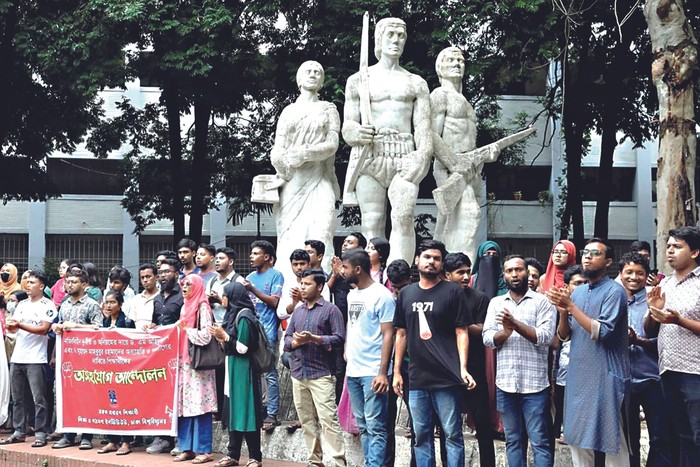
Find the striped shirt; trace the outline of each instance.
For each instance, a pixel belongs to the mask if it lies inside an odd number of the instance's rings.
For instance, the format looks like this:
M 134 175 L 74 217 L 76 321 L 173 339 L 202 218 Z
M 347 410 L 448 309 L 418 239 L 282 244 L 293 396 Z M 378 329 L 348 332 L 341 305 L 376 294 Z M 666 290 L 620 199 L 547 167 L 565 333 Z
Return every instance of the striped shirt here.
M 557 312 L 544 295 L 528 290 L 519 302 L 512 299 L 510 293 L 495 297 L 490 301 L 482 333 L 484 344 L 489 347 L 497 349 L 496 386 L 505 392 L 511 393 L 528 394 L 539 392 L 549 386 L 548 372 L 548 349 L 554 335 Z M 518 333 L 514 331 L 500 347 L 496 346 L 494 340 L 496 333 L 503 330 L 503 326 L 496 322 L 496 316 L 502 312 L 504 308 L 508 309 L 515 319 L 536 329 L 537 343 L 534 344 Z
M 318 302 L 309 309 L 305 301 L 299 304 L 292 315 L 284 337 L 284 350 L 289 353 L 290 368 L 292 377 L 298 380 L 304 379 L 311 380 L 334 374 L 334 349 L 340 348 L 343 344 L 345 339 L 345 328 L 342 314 L 336 306 L 321 297 Z M 321 337 L 321 344 L 316 344 L 310 342 L 292 350 L 293 333 L 306 331 Z

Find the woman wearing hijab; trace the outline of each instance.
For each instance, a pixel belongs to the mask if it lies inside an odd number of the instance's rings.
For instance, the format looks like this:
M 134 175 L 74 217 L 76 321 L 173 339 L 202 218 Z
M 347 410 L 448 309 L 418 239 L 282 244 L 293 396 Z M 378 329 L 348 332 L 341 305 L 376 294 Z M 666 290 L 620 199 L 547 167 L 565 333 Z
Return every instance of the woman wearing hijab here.
M 18 281 L 18 272 L 16 267 L 10 263 L 5 263 L 0 270 L 0 301 L 3 309 L 5 307 L 5 303 L 9 297 L 11 293 L 22 289 Z
M 114 290 L 109 290 L 105 295 L 104 306 L 106 317 L 103 318 L 102 328 L 134 328 L 133 321 L 127 319 L 122 309 L 124 297 L 121 292 Z M 111 434 L 106 436 L 109 442 L 102 448 L 97 451 L 98 454 L 105 454 L 115 452 L 119 456 L 129 455 L 132 451 L 131 446 L 134 440 L 134 436 L 122 435 L 115 435 Z
M 225 381 L 225 392 L 226 396 L 222 417 L 222 425 L 229 430 L 229 441 L 227 449 L 227 455 L 214 465 L 220 467 L 235 466 L 239 465 L 242 443 L 245 438 L 249 453 L 247 466 L 258 467 L 262 465 L 261 441 L 260 432 L 262 425 L 262 402 L 260 384 L 260 375 L 253 369 L 248 356 L 248 348 L 255 339 L 253 327 L 247 319 L 241 318 L 236 328 L 236 320 L 240 311 L 244 309 L 254 310 L 254 305 L 245 288 L 239 282 L 231 282 L 225 288 L 222 302 L 228 307 L 221 326 L 212 326 L 209 331 L 223 345 L 227 355 Z
M 495 241 L 486 241 L 479 246 L 472 270 L 473 278 L 472 287 L 485 293 L 490 299 L 506 293 L 508 289 L 503 276 L 503 263 L 501 247 Z M 496 372 L 496 355 L 493 349 L 485 347 L 485 364 L 489 398 L 489 406 L 494 438 L 504 440 L 503 424 L 496 408 L 496 388 L 495 384 Z
M 502 251 L 500 246 L 494 241 L 486 241 L 479 246 L 472 270 L 473 279 L 472 283 L 472 287 L 483 292 L 490 298 L 505 294 L 508 290 L 503 276 L 502 257 Z
M 215 370 L 196 370 L 192 368 L 188 350 L 189 342 L 202 346 L 207 345 L 212 338 L 209 329 L 214 321 L 202 278 L 196 275 L 188 275 L 182 279 L 181 286 L 184 302 L 178 323 L 180 330 L 180 342 L 178 394 L 179 399 L 178 416 L 178 445 L 181 453 L 173 459 L 176 463 L 192 459 L 192 464 L 200 464 L 212 461 L 212 433 L 213 425 L 212 414 L 217 408 L 216 399 Z
M 560 240 L 553 247 L 546 269 L 545 275 L 540 278 L 540 293 L 544 293 L 554 286 L 558 288 L 567 287 L 564 281 L 564 274 L 568 268 L 576 264 L 576 247 L 571 241 L 565 240 Z

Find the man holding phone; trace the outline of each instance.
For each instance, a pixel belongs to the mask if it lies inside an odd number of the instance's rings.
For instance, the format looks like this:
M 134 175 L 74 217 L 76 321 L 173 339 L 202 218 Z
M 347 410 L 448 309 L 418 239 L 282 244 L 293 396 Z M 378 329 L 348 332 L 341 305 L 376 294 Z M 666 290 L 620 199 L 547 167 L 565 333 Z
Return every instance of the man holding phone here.
M 289 353 L 289 360 L 292 379 L 294 401 L 308 452 L 308 465 L 322 465 L 323 455 L 320 438 L 315 425 L 320 422 L 323 434 L 336 465 L 341 467 L 346 465 L 344 442 L 337 415 L 337 407 L 335 401 L 334 350 L 343 345 L 345 336 L 344 320 L 339 309 L 320 295 L 327 279 L 322 269 L 308 269 L 302 272 L 299 287 L 302 300 L 291 317 L 284 338 L 284 350 Z

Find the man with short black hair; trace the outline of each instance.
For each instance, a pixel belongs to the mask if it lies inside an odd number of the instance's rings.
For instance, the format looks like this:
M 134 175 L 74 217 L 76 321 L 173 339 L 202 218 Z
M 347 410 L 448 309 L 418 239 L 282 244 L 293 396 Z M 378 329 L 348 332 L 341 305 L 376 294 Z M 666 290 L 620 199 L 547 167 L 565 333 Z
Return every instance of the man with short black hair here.
M 250 264 L 254 271 L 248 275 L 245 282 L 243 283 L 255 305 L 257 315 L 265 330 L 276 360 L 279 355 L 278 344 L 278 331 L 280 322 L 276 312 L 284 283 L 283 275 L 271 266 L 271 260 L 275 255 L 275 248 L 270 242 L 263 240 L 258 240 L 251 243 Z M 278 419 L 279 411 L 279 387 L 277 365 L 273 369 L 264 375 L 267 383 L 267 415 L 263 422 L 262 429 L 269 432 L 281 423 Z
M 292 378 L 294 402 L 302 427 L 304 439 L 307 447 L 308 465 L 323 465 L 323 456 L 320 437 L 316 429 L 316 424 L 320 423 L 323 434 L 332 456 L 337 466 L 346 466 L 344 442 L 337 415 L 337 407 L 335 401 L 334 361 L 334 348 L 342 347 L 345 337 L 345 328 L 341 314 L 337 307 L 324 299 L 320 294 L 327 280 L 322 269 L 308 269 L 301 272 L 300 289 L 302 301 L 291 318 L 284 339 L 284 350 L 288 353 Z
M 663 396 L 659 372 L 657 342 L 656 338 L 648 338 L 643 326 L 644 318 L 648 311 L 646 292 L 646 281 L 650 270 L 647 258 L 635 251 L 624 254 L 618 265 L 622 284 L 627 294 L 629 327 L 629 346 L 631 365 L 630 405 L 631 409 L 629 415 L 630 463 L 632 467 L 640 467 L 640 439 L 641 433 L 639 407 L 643 407 L 649 439 L 649 451 L 646 464 L 652 466 L 662 465 L 671 466 L 668 437 L 670 426 L 666 425 L 667 415 L 663 407 Z
M 401 369 L 406 350 L 410 358 L 409 368 L 410 390 L 408 395 L 414 430 L 414 452 L 417 466 L 435 465 L 435 458 L 433 428 L 434 424 L 433 414 L 436 413 L 445 434 L 448 466 L 463 466 L 465 462 L 465 453 L 462 429 L 461 400 L 465 391 L 475 388 L 475 383 L 467 367 L 469 344 L 468 328 L 473 322 L 466 300 L 466 296 L 458 285 L 442 280 L 443 261 L 447 253 L 443 242 L 427 239 L 420 244 L 415 259 L 420 278 L 419 282 L 404 287 L 399 294 L 393 323 L 396 333 L 393 388 L 398 397 L 403 397 L 404 391 Z
M 683 227 L 670 230 L 667 245 L 667 261 L 675 272 L 662 280 L 661 284 L 648 294 L 649 312 L 645 320 L 645 329 L 650 337 L 658 334 L 659 366 L 666 409 L 674 421 L 669 436 L 672 441 L 672 465 L 687 466 L 696 466 L 700 460 L 700 379 L 700 268 L 698 264 L 700 257 L 700 230 L 696 227 Z
M 182 238 L 177 245 L 177 253 L 181 266 L 179 273 L 179 280 L 190 274 L 199 274 L 200 270 L 198 266 L 195 263 L 195 257 L 197 249 L 196 243 L 192 240 L 188 238 Z
M 215 270 L 215 262 L 216 248 L 212 244 L 199 244 L 195 257 L 195 263 L 199 270 L 198 274 L 202 277 L 205 287 L 217 274 Z
M 305 250 L 299 249 L 294 249 L 289 258 L 292 271 L 296 280 L 294 284 L 286 282 L 284 284 L 277 310 L 277 315 L 280 320 L 287 320 L 291 316 L 295 309 L 302 301 L 300 285 L 303 272 L 310 269 L 310 256 Z
M 398 294 L 402 288 L 410 284 L 411 282 L 411 272 L 409 264 L 404 259 L 397 259 L 388 264 L 386 271 L 387 277 L 391 283 L 394 297 L 397 298 Z
M 180 264 L 178 260 L 172 259 L 164 259 L 158 269 L 158 278 L 160 285 L 160 293 L 157 294 L 153 302 L 153 313 L 150 328 L 174 324 L 180 319 L 180 314 L 183 303 L 183 296 L 179 286 L 179 272 Z M 172 438 L 168 437 L 155 437 L 152 443 L 147 447 L 146 452 L 150 454 L 160 453 L 169 451 L 174 444 Z
M 217 276 L 205 284 L 205 290 L 209 298 L 216 323 L 222 323 L 227 308 L 222 303 L 222 298 L 224 295 L 224 288 L 231 282 L 238 282 L 242 284 L 245 282 L 245 278 L 239 274 L 235 272 L 234 268 L 236 256 L 235 250 L 228 247 L 223 247 L 216 250 L 214 265 Z
M 139 268 L 139 279 L 140 283 L 143 288 L 142 292 L 138 294 L 131 300 L 128 318 L 133 321 L 136 329 L 141 330 L 145 330 L 149 328 L 152 320 L 154 309 L 154 301 L 158 294 L 158 269 L 153 263 L 142 264 Z
M 370 260 L 367 252 L 359 249 L 353 249 L 343 253 L 341 273 L 347 282 L 356 286 L 348 295 L 348 320 L 345 352 L 347 361 L 346 374 L 347 387 L 352 407 L 360 433 L 366 466 L 378 467 L 383 465 L 387 456 L 387 422 L 389 379 L 391 372 L 390 363 L 393 344 L 393 322 L 395 306 L 394 299 L 388 289 L 372 279 L 370 275 Z
M 66 330 L 77 328 L 98 328 L 102 322 L 102 313 L 100 305 L 86 294 L 85 290 L 88 282 L 87 274 L 82 270 L 68 272 L 65 277 L 65 284 L 68 297 L 61 305 L 58 315 L 58 323 L 52 325 L 52 329 L 58 336 Z M 64 433 L 62 439 L 53 445 L 53 449 L 62 449 L 73 445 L 76 433 Z M 92 434 L 82 433 L 79 449 L 83 450 L 92 449 Z M 122 277 L 115 275 L 114 277 Z
M 606 239 L 592 238 L 580 252 L 584 275 L 590 282 L 580 286 L 570 293 L 567 289 L 553 287 L 545 293 L 560 314 L 557 335 L 562 342 L 571 339 L 571 346 L 564 407 L 564 438 L 570 446 L 575 466 L 594 466 L 594 451 L 606 453 L 606 466 L 629 466 L 628 446 L 623 428 L 624 400 L 630 378 L 630 363 L 628 337 L 627 297 L 623 288 L 606 274 L 614 259 L 613 247 Z
M 33 397 L 35 411 L 34 426 L 36 439 L 32 447 L 46 447 L 46 435 L 49 429 L 46 383 L 44 368 L 47 363 L 48 332 L 57 314 L 56 308 L 53 302 L 44 296 L 44 289 L 48 284 L 46 277 L 40 272 L 30 271 L 25 288 L 28 298 L 18 303 L 16 310 L 6 322 L 6 331 L 16 333 L 15 347 L 10 362 L 10 384 L 13 401 L 13 424 L 14 432 L 8 437 L 0 440 L 0 445 L 24 442 L 28 431 L 26 411 L 24 400 L 28 393 Z
M 321 262 L 322 263 L 325 252 L 325 245 L 322 241 L 310 239 L 304 242 L 305 250 L 309 255 L 310 260 L 309 263 L 311 269 L 318 269 L 322 268 Z
M 462 289 L 466 297 L 472 322 L 467 328 L 469 334 L 468 371 L 473 376 L 476 386 L 473 390 L 469 392 L 466 400 L 476 429 L 476 435 L 479 445 L 479 451 L 480 465 L 484 467 L 495 466 L 495 454 L 493 440 L 491 434 L 491 424 L 489 410 L 488 388 L 486 379 L 485 348 L 482 337 L 483 327 L 489 304 L 489 299 L 486 294 L 469 286 L 471 278 L 471 260 L 465 253 L 450 253 L 445 256 L 443 268 L 447 280 L 458 284 Z
M 155 260 L 155 262 L 156 268 L 160 268 L 162 261 L 166 259 L 173 259 L 178 260 L 178 256 L 176 252 L 172 250 L 160 250 L 157 254 Z
M 536 258 L 532 257 L 525 258 L 525 262 L 527 266 L 529 274 L 528 279 L 528 286 L 531 290 L 536 292 L 540 285 L 540 280 L 541 276 L 545 274 L 545 268 Z
M 509 465 L 527 465 L 527 453 L 526 434 L 530 441 L 535 467 L 551 467 L 553 463 L 549 432 L 549 396 L 548 351 L 555 332 L 556 312 L 545 296 L 530 290 L 528 284 L 528 270 L 523 256 L 513 255 L 504 258 L 503 275 L 509 292 L 491 299 L 484 325 L 483 334 L 483 344 L 496 349 L 497 363 L 496 377 L 497 397 L 497 408 L 503 422 L 506 441 L 506 455 Z

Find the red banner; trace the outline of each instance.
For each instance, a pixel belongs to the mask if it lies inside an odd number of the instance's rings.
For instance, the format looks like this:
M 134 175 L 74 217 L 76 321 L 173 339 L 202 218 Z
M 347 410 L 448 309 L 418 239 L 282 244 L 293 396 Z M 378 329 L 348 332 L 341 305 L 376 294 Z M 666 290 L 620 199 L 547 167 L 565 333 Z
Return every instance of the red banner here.
M 82 329 L 66 330 L 57 340 L 56 356 L 57 431 L 102 434 L 140 434 L 177 436 L 177 424 L 178 329 L 174 325 L 149 332 L 124 329 L 94 330 Z

